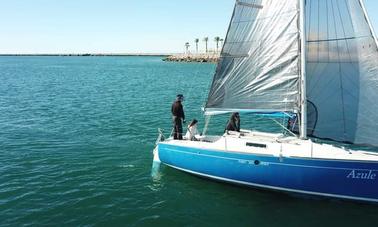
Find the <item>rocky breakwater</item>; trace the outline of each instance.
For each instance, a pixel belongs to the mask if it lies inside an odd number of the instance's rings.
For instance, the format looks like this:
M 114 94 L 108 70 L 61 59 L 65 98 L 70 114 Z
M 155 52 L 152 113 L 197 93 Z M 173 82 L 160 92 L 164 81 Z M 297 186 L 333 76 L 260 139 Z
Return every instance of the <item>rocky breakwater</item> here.
M 163 61 L 182 62 L 217 62 L 219 59 L 219 54 L 211 53 L 207 54 L 183 54 L 171 55 L 163 59 Z

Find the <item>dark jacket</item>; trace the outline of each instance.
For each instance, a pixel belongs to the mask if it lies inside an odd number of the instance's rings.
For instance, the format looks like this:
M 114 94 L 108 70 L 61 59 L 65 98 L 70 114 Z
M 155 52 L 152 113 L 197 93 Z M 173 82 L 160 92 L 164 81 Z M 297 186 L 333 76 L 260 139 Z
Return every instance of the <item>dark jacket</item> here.
M 235 131 L 240 132 L 240 119 L 239 114 L 234 113 L 231 117 L 226 126 L 225 131 Z
M 180 101 L 175 101 L 172 105 L 171 109 L 172 115 L 177 117 L 180 118 L 185 119 L 185 115 L 184 112 L 183 107 Z

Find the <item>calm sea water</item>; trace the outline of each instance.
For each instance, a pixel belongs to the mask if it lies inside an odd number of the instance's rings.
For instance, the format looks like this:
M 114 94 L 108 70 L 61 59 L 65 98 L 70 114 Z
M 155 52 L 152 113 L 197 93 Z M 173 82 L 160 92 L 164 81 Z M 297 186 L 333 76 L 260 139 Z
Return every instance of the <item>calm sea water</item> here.
M 206 180 L 162 166 L 156 178 L 151 177 L 152 151 L 159 127 L 170 133 L 170 106 L 177 92 L 186 96 L 185 107 L 187 118 L 198 118 L 204 127 L 200 108 L 205 100 L 215 65 L 211 64 L 171 63 L 162 62 L 160 57 L 0 57 L 0 226 L 40 225 L 73 226 L 81 225 L 150 226 L 344 226 L 378 226 L 378 206 L 348 202 L 307 198 L 240 187 Z M 215 131 L 221 131 L 226 118 L 215 119 Z

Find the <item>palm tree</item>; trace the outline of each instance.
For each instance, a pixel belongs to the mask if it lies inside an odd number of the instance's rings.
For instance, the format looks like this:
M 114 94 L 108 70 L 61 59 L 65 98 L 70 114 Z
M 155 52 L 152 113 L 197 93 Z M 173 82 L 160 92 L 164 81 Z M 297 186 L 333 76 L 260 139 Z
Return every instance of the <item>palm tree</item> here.
M 189 52 L 189 50 L 188 50 L 190 46 L 189 42 L 186 42 L 185 44 L 186 50 L 186 54 L 190 53 Z
M 198 54 L 198 47 L 199 39 L 197 37 L 194 41 L 196 44 L 196 51 Z
M 206 54 L 208 51 L 208 43 L 207 45 L 208 41 L 208 37 L 206 37 L 202 40 L 205 42 L 206 48 Z
M 217 53 L 219 48 L 220 36 L 219 38 L 218 36 L 214 38 L 214 40 L 216 43 L 216 51 Z
M 224 39 L 222 37 L 220 40 L 221 46 L 220 44 L 221 48 L 223 47 L 223 43 Z

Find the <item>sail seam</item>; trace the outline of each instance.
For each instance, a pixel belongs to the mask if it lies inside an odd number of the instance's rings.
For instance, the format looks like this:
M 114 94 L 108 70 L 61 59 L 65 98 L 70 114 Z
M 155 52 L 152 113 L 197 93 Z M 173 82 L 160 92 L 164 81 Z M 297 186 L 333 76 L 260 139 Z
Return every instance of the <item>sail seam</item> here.
M 258 19 L 248 20 L 244 20 L 234 21 L 230 22 L 233 24 L 238 23 L 254 23 L 256 21 L 261 21 L 274 18 L 276 17 L 272 16 L 267 16 L 265 17 L 259 17 Z M 294 12 L 297 12 L 297 10 L 289 10 L 287 11 L 279 13 L 282 15 L 290 15 Z
M 249 57 L 249 55 L 247 54 L 243 54 L 245 55 L 223 55 L 220 57 L 225 58 L 229 58 L 227 57 L 236 58 L 242 58 Z
M 337 48 L 339 63 L 339 77 L 341 93 L 341 102 L 342 108 L 343 126 L 344 141 L 346 137 L 346 133 L 345 114 L 345 104 L 343 79 L 342 77 L 343 75 L 341 67 L 340 56 L 340 50 L 339 41 L 337 41 Z M 333 14 L 335 26 L 335 33 L 337 37 L 336 22 L 336 17 L 333 3 L 332 1 Z M 337 2 L 335 7 L 339 10 L 339 2 Z M 340 20 L 342 20 L 341 17 Z
M 258 9 L 262 9 L 263 7 L 262 5 L 250 3 L 242 2 L 239 0 L 236 1 L 237 5 L 239 5 L 249 7 Z
M 359 36 L 357 37 L 349 37 L 341 38 L 327 39 L 311 40 L 307 40 L 308 43 L 319 42 L 330 42 L 334 41 L 349 40 L 357 39 L 366 38 L 370 36 Z

